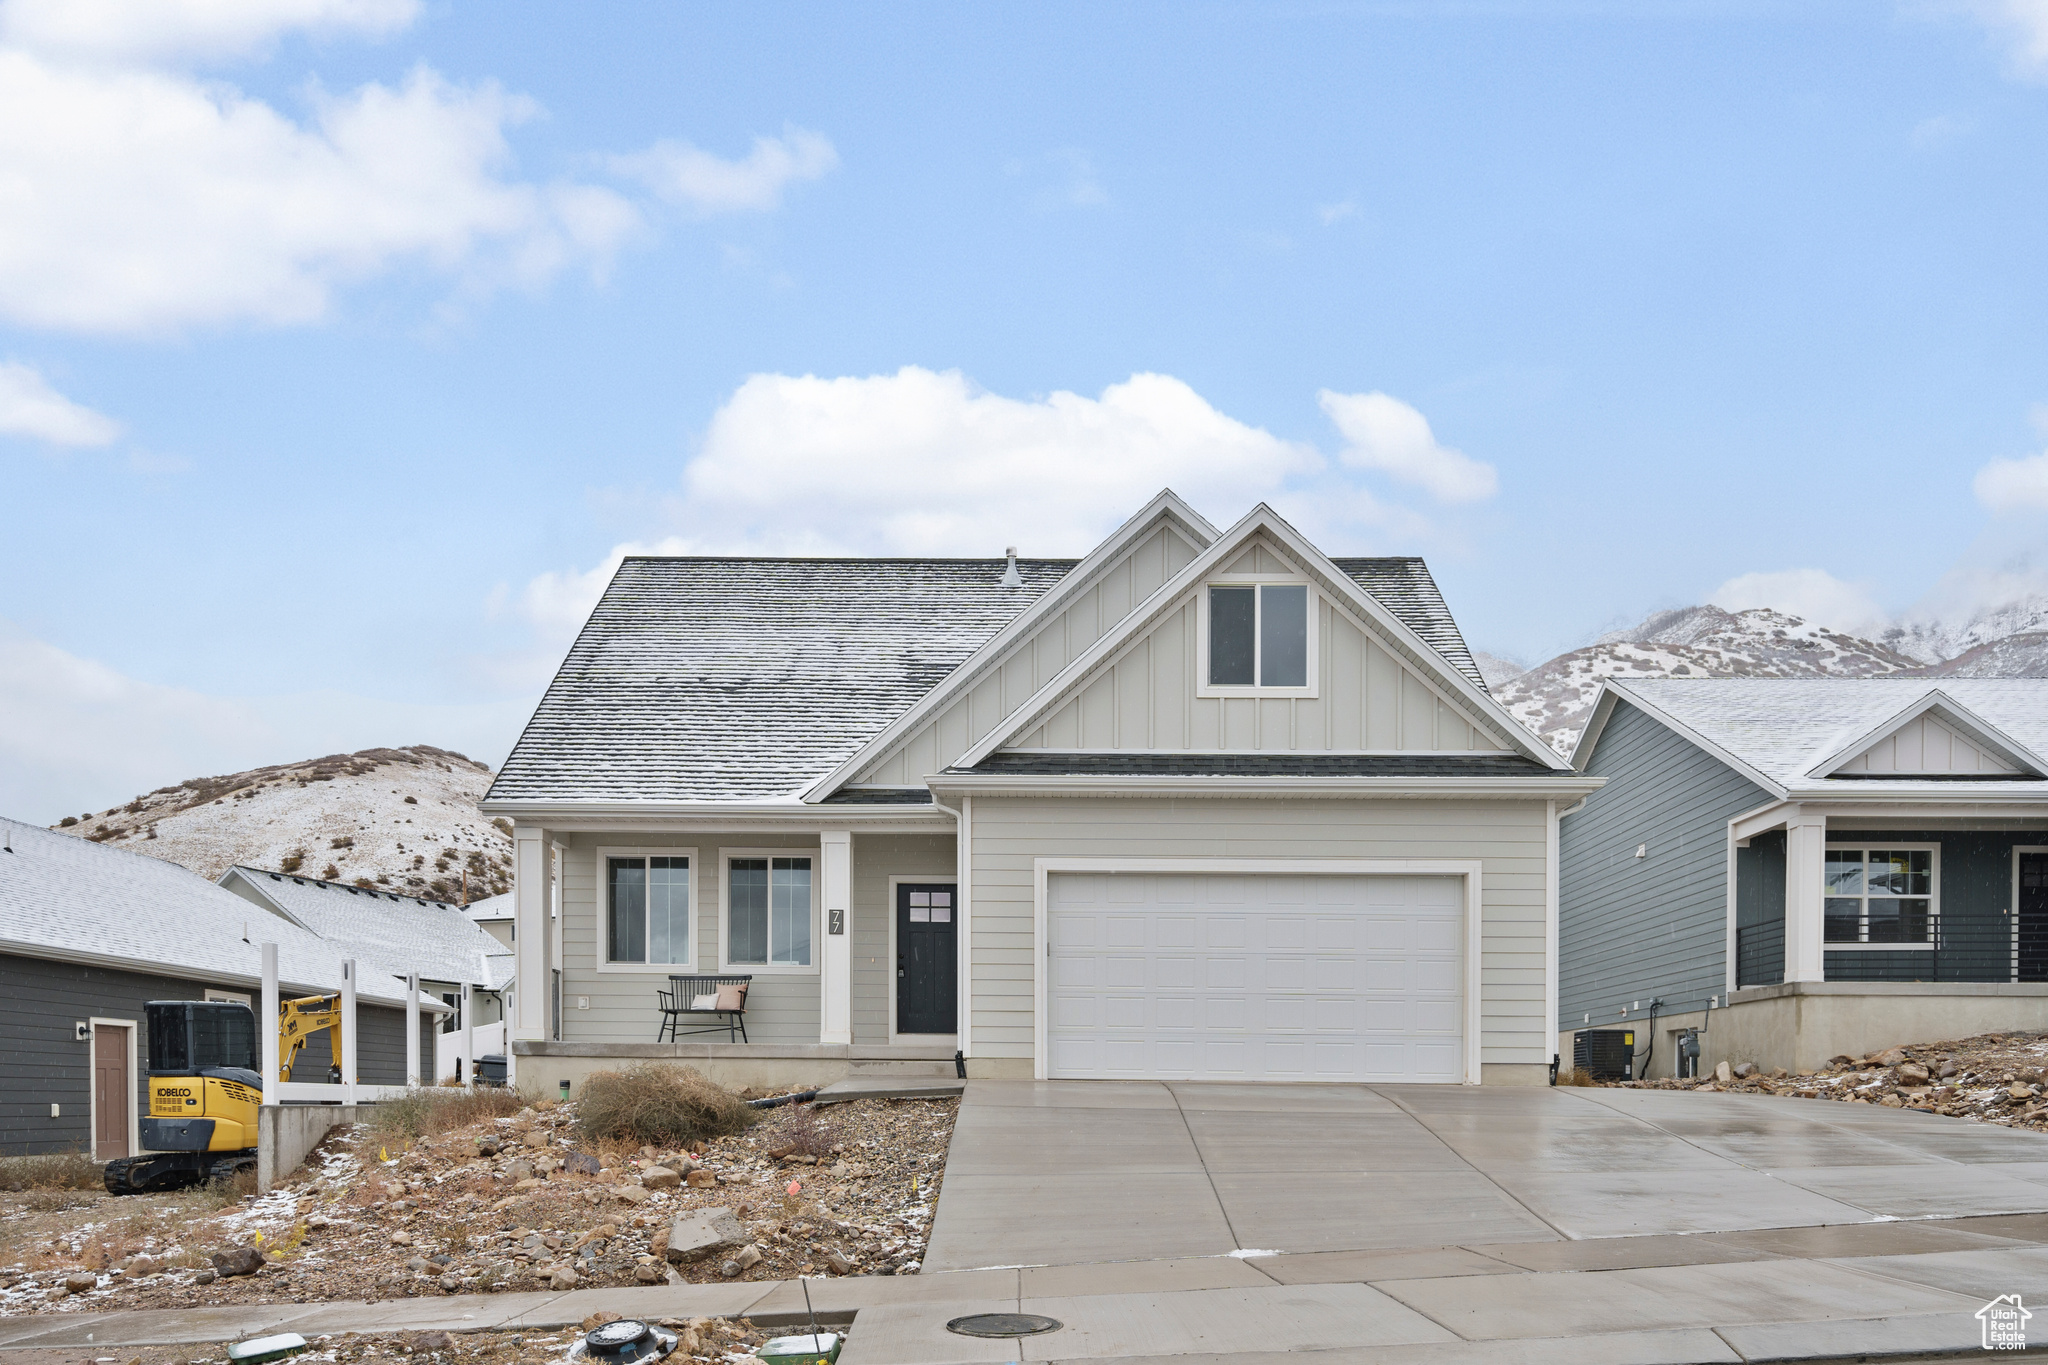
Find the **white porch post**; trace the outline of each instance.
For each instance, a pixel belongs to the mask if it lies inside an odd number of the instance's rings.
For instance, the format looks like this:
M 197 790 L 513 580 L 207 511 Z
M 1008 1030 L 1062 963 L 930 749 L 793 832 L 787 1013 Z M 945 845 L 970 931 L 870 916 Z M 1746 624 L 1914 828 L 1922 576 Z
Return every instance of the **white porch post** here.
M 257 1020 L 262 1070 L 263 1102 L 267 1104 L 281 1104 L 278 1075 L 280 1061 L 278 1039 L 279 994 L 278 971 L 278 946 L 274 943 L 263 943 L 260 948 L 261 974 L 261 1008 Z
M 1785 982 L 1819 982 L 1824 980 L 1824 854 L 1826 839 L 1826 818 L 1802 813 L 1787 819 L 1785 886 Z
M 516 824 L 514 835 L 514 889 L 515 959 L 517 979 L 524 986 L 515 995 L 516 1017 L 511 1035 L 518 1040 L 540 1042 L 549 1038 L 548 999 L 552 968 L 552 926 L 550 922 L 549 844 L 544 830 Z
M 405 979 L 406 997 L 406 1086 L 415 1088 L 421 1084 L 421 1066 L 419 980 L 417 973 L 409 973 Z
M 821 976 L 821 1044 L 851 1044 L 851 832 L 823 831 L 820 836 L 821 910 L 819 959 Z
M 357 964 L 354 959 L 344 960 L 340 1008 L 340 1062 L 344 1104 L 354 1104 L 356 1100 L 358 1047 L 357 1006 Z
M 472 983 L 465 981 L 460 984 L 459 1002 L 461 1013 L 461 1049 L 457 1072 L 459 1081 L 468 1086 L 474 1087 L 475 1041 L 473 1011 L 474 995 Z

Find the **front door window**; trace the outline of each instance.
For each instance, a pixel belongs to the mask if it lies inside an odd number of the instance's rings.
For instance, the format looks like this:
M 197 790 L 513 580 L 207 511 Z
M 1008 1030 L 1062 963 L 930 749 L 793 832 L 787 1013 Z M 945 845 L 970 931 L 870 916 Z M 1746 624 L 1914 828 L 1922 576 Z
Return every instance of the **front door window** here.
M 897 890 L 896 926 L 897 971 L 897 1034 L 953 1034 L 957 1030 L 957 987 L 956 889 L 953 884 L 899 884 Z

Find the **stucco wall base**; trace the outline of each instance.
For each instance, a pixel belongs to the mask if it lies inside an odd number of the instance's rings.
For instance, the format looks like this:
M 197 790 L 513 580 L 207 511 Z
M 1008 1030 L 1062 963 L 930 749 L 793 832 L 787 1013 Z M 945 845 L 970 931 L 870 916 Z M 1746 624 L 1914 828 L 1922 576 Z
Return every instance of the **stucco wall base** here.
M 1725 1008 L 1657 1019 L 1656 1051 L 1647 1072 L 1650 1078 L 1671 1077 L 1676 1030 L 1700 1027 L 1702 1075 L 1724 1060 L 1734 1064 L 1746 1061 L 1790 1071 L 1820 1070 L 1836 1055 L 1864 1056 L 1888 1047 L 1951 1040 L 1989 1032 L 2048 1030 L 2048 983 L 1861 983 L 1829 982 L 1756 987 L 1732 992 Z M 1560 1034 L 1560 1053 L 1569 1062 L 1575 1030 Z M 1647 1021 L 1634 1019 L 1614 1026 L 1644 1028 Z
M 1492 1086 L 1547 1086 L 1549 1082 L 1549 1069 L 1547 1063 L 1481 1063 L 1481 1084 Z
M 1031 1058 L 977 1057 L 966 1059 L 966 1065 L 970 1079 L 1018 1079 L 1029 1080 L 1034 1078 L 1034 1064 Z
M 827 1085 L 851 1074 L 859 1062 L 912 1062 L 945 1063 L 945 1073 L 951 1075 L 951 1049 L 852 1045 L 793 1045 L 541 1043 L 514 1042 L 518 1090 L 530 1095 L 558 1097 L 561 1080 L 569 1080 L 573 1097 L 591 1074 L 652 1061 L 666 1062 L 695 1069 L 718 1084 L 734 1089 L 747 1088 L 785 1092 Z

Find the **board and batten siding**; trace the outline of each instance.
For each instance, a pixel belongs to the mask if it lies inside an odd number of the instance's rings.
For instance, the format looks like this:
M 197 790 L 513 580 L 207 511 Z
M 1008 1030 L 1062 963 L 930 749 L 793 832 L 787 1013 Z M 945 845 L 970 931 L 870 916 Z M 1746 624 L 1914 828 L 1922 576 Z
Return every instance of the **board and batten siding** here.
M 202 1000 L 210 987 L 257 997 L 258 991 L 248 987 L 10 955 L 0 957 L 0 994 L 10 1003 L 0 1019 L 0 1036 L 10 1056 L 9 1085 L 0 1100 L 0 1154 L 17 1155 L 90 1149 L 91 1041 L 77 1041 L 75 1025 L 94 1017 L 135 1022 L 135 1116 L 147 1117 L 147 1021 L 144 1006 L 151 1000 Z M 359 1005 L 358 1074 L 364 1084 L 404 1084 L 404 1008 Z M 301 1076 L 324 1081 L 332 1056 L 325 1034 L 314 1036 L 301 1056 Z M 432 1015 L 422 1015 L 424 1058 L 432 1058 Z M 50 1118 L 50 1104 L 59 1104 L 59 1117 Z
M 1702 1010 L 1727 988 L 1727 820 L 1772 800 L 1768 792 L 1630 704 L 1618 701 L 1585 766 L 1588 773 L 1609 780 L 1559 826 L 1559 1029 L 1618 1023 L 1621 1008 L 1659 997 L 1664 1015 Z
M 1547 1064 L 1553 1047 L 1545 1021 L 1545 801 L 1397 801 L 1109 798 L 978 798 L 972 800 L 971 924 L 973 1057 L 1031 1059 L 1034 1045 L 1034 863 L 1041 857 L 1133 857 L 1190 859 L 1413 859 L 1478 861 L 1482 864 L 1481 987 L 1481 1063 Z
M 856 784 L 911 787 L 944 768 L 983 737 L 1194 559 L 1197 549 L 1171 525 L 1162 525 L 1101 572 L 1097 580 L 1006 650 L 1000 660 L 975 685 L 854 779 Z
M 1441 691 L 1375 641 L 1361 625 L 1327 598 L 1319 598 L 1317 697 L 1199 697 L 1199 589 L 1101 669 L 1041 725 L 1019 737 L 1014 749 L 1319 752 L 1340 751 L 1503 751 L 1503 745 L 1447 701 Z

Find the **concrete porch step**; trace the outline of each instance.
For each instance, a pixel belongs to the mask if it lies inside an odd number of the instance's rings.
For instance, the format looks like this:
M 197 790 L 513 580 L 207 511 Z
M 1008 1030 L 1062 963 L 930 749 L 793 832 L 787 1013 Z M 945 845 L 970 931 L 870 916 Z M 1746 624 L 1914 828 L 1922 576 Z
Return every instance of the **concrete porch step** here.
M 951 1077 L 900 1076 L 868 1074 L 848 1077 L 819 1090 L 814 1103 L 827 1104 L 863 1099 L 934 1099 L 958 1096 L 964 1093 L 967 1081 Z

